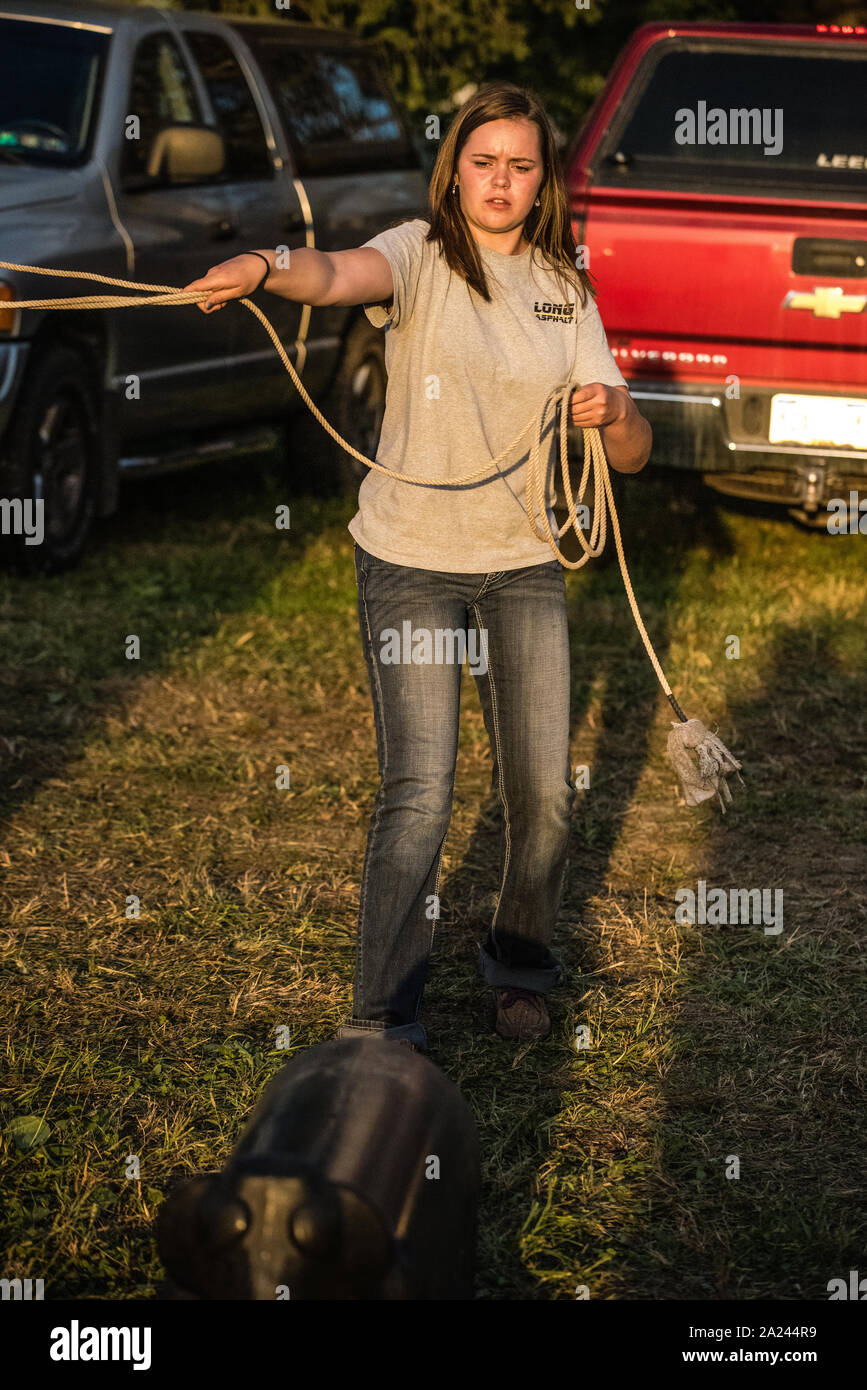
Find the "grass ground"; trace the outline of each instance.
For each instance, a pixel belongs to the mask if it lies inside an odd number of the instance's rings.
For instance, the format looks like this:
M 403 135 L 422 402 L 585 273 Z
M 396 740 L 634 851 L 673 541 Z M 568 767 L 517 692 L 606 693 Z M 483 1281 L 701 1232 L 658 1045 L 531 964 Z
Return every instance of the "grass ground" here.
M 864 1265 L 865 1044 L 865 571 L 863 538 L 808 533 L 786 519 L 704 499 L 697 510 L 672 481 L 626 479 L 625 540 L 643 617 L 682 705 L 718 730 L 745 765 L 730 813 L 680 806 L 663 751 L 670 716 L 631 620 L 616 564 L 567 576 L 573 652 L 573 763 L 591 766 L 591 786 L 578 803 L 557 945 L 570 973 L 554 999 L 552 1037 L 517 1049 L 491 1034 L 474 954 L 497 891 L 497 808 L 490 802 L 490 756 L 474 683 L 466 671 L 455 807 L 441 879 L 442 914 L 425 1009 L 434 1058 L 461 1088 L 478 1119 L 485 1165 L 477 1294 L 483 1299 L 572 1299 L 579 1284 L 601 1299 L 825 1298 L 827 1281 Z M 47 1297 L 151 1297 L 160 1275 L 150 1229 L 156 1207 L 176 1181 L 223 1161 L 264 1083 L 293 1052 L 329 1037 L 350 1008 L 355 919 L 366 827 L 377 782 L 373 720 L 356 622 L 349 500 L 308 498 L 258 463 L 132 487 L 79 570 L 51 580 L 0 579 L 0 960 L 5 1061 L 0 1080 L 4 1276 L 44 1277 Z M 675 893 L 703 878 L 712 886 L 783 888 L 784 931 L 677 924 Z M 9 1126 L 17 1116 L 45 1122 L 33 1147 Z M 274 507 L 292 505 L 291 532 L 274 530 Z M 291 766 L 291 790 L 275 789 L 276 766 Z M 128 635 L 141 637 L 141 660 L 125 659 Z M 277 1026 L 289 1026 L 291 1052 L 276 1050 Z M 725 657 L 730 636 L 740 638 L 740 659 Z M 141 900 L 138 920 L 126 916 L 128 896 Z M 592 1045 L 575 1049 L 582 1023 Z

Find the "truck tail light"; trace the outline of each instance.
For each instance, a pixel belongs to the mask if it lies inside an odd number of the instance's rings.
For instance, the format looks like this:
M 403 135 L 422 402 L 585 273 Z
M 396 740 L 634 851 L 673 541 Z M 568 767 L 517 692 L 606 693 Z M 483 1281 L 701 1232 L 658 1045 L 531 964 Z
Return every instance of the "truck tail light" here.
M 12 301 L 17 297 L 13 287 L 0 281 L 0 333 L 10 332 L 14 329 L 16 310 L 4 307 L 4 302 Z

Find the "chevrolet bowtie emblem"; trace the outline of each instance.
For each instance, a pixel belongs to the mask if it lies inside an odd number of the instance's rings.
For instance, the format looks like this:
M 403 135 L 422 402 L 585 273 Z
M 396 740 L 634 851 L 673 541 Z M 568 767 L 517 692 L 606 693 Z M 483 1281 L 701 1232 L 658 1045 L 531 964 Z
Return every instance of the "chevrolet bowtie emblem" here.
M 783 308 L 811 310 L 816 317 L 825 317 L 837 319 L 844 313 L 861 313 L 867 304 L 867 295 L 846 294 L 841 287 L 815 287 L 812 293 L 802 292 L 789 292 L 783 302 Z

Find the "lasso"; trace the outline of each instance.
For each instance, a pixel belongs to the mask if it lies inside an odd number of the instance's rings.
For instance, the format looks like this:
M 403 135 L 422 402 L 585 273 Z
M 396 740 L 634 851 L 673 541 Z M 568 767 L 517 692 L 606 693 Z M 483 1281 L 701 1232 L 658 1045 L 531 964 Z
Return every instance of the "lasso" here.
M 408 484 L 425 487 L 459 487 L 493 476 L 535 425 L 526 471 L 529 527 L 536 539 L 545 540 L 564 568 L 576 570 L 604 551 L 609 515 L 621 574 L 634 620 L 660 684 L 679 721 L 668 735 L 667 755 L 681 780 L 688 805 L 695 805 L 716 793 L 723 811 L 732 798 L 725 779 L 726 774 L 742 767 L 716 736 L 695 719 L 689 719 L 679 705 L 661 667 L 643 623 L 628 572 L 612 488 L 610 470 L 598 427 L 584 428 L 584 462 L 576 500 L 572 492 L 568 458 L 568 403 L 579 382 L 559 385 L 550 392 L 537 416 L 530 420 L 503 451 L 479 469 L 456 478 L 420 478 L 393 470 L 363 455 L 339 435 L 311 399 L 269 319 L 253 301 L 245 297 L 238 301 L 262 323 L 303 401 L 324 430 L 348 453 L 363 465 Z M 209 291 L 181 291 L 169 286 L 123 280 L 86 272 L 24 265 L 0 260 L 0 267 L 24 273 L 84 279 L 136 291 L 135 295 L 92 295 L 64 298 L 3 301 L 4 309 L 80 310 L 192 305 L 208 299 Z M 573 529 L 584 553 L 577 561 L 567 560 L 552 532 L 545 503 L 545 468 L 542 443 L 549 409 L 560 409 L 559 460 L 568 513 L 559 533 L 560 538 Z M 593 474 L 593 517 L 589 541 L 577 523 L 578 507 L 582 504 L 592 468 Z M 698 764 L 687 754 L 687 749 L 695 753 Z M 542 520 L 541 531 L 536 519 L 537 510 Z

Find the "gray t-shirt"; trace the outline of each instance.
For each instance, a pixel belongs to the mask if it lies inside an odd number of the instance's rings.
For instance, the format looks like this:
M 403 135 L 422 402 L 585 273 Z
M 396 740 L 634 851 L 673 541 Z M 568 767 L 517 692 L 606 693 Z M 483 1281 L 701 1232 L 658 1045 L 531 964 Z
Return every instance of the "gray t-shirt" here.
M 436 244 L 424 240 L 430 224 L 418 218 L 382 232 L 364 244 L 382 252 L 392 268 L 394 295 L 390 314 L 382 305 L 364 306 L 370 323 L 386 329 L 387 398 L 376 462 L 413 476 L 456 478 L 477 470 L 507 447 L 558 384 L 600 382 L 612 386 L 627 384 L 610 352 L 598 310 L 588 292 L 583 306 L 571 285 L 567 303 L 555 271 L 538 257 L 530 265 L 531 247 L 513 257 L 478 244 L 492 298 L 488 304 L 449 269 Z M 355 541 L 371 554 L 395 564 L 444 572 L 494 573 L 553 560 L 548 543 L 533 536 L 525 508 L 525 472 L 535 430 L 531 430 L 492 477 L 464 487 L 418 487 L 370 470 L 359 489 L 358 510 L 348 527 Z M 555 538 L 559 531 L 553 515 L 555 461 L 559 473 L 557 412 L 549 408 L 542 455 L 547 467 L 549 519 Z

